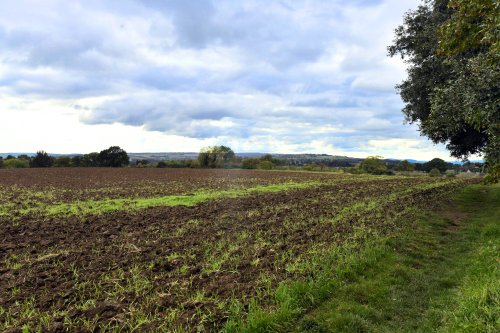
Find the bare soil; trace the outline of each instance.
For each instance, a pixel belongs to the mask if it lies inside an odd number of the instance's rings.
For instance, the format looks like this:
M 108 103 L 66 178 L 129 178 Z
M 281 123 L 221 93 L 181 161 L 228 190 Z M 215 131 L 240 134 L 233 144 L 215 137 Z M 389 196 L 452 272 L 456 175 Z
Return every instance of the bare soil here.
M 376 210 L 345 213 L 345 208 L 371 199 L 376 200 L 430 181 L 426 178 L 375 179 L 369 182 L 333 185 L 232 199 L 224 199 L 205 202 L 193 207 L 156 207 L 134 212 L 118 212 L 87 216 L 83 220 L 78 216 L 65 218 L 27 216 L 14 222 L 6 218 L 0 219 L 0 306 L 16 319 L 15 324 L 3 326 L 19 330 L 24 323 L 45 330 L 93 331 L 109 327 L 127 328 L 138 310 L 150 319 L 140 330 L 163 330 L 166 322 L 172 327 L 183 327 L 188 331 L 220 329 L 230 315 L 227 304 L 235 298 L 247 307 L 249 299 L 260 295 L 265 288 L 274 289 L 280 281 L 304 278 L 303 273 L 287 269 L 287 265 L 306 255 L 311 248 L 326 248 L 333 243 L 342 244 L 356 226 L 377 229 L 382 235 L 398 227 L 396 217 L 409 214 L 408 207 L 428 207 L 439 203 L 458 183 L 431 190 L 421 190 L 402 195 L 401 200 L 383 201 Z M 159 183 L 179 182 L 184 190 L 205 187 L 222 188 L 232 181 L 247 185 L 295 180 L 324 179 L 333 176 L 325 174 L 229 170 L 83 169 L 32 169 L 12 172 L 0 170 L 0 185 L 36 188 L 86 189 L 111 188 L 118 196 L 125 187 L 134 192 L 134 185 L 145 181 Z M 38 315 L 28 316 L 22 312 L 28 302 Z M 0 312 L 0 324 L 7 321 L 7 315 Z M 145 187 L 141 188 L 140 195 L 152 195 Z M 341 212 L 346 215 L 341 219 L 336 219 Z M 168 317 L 175 309 L 177 316 Z

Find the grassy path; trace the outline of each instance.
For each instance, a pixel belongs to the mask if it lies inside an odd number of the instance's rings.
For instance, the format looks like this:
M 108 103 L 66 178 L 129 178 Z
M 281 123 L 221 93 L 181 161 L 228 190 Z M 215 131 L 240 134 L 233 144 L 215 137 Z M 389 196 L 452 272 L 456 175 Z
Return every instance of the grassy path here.
M 330 282 L 321 282 L 313 288 L 293 292 L 293 285 L 287 301 L 294 300 L 292 306 L 278 302 L 278 311 L 272 314 L 256 311 L 241 331 L 254 332 L 466 332 L 500 332 L 500 186 L 489 187 L 474 185 L 457 194 L 453 204 L 438 213 L 419 213 L 409 229 L 393 237 L 373 240 L 368 247 L 354 255 L 349 255 L 332 273 L 334 277 Z M 328 290 L 328 297 L 319 297 L 318 286 Z

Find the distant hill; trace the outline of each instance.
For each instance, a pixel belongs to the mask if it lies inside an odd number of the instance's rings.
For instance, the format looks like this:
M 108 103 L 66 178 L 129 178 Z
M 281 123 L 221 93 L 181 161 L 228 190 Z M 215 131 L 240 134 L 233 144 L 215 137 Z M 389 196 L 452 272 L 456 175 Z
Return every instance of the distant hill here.
M 298 166 L 308 164 L 323 164 L 331 166 L 337 166 L 342 167 L 353 166 L 361 162 L 364 158 L 357 158 L 345 156 L 322 154 L 283 154 L 277 153 L 271 155 L 275 158 L 285 160 L 286 165 L 296 165 Z M 196 159 L 199 152 L 156 152 L 154 153 L 142 152 L 128 154 L 132 163 L 138 160 L 147 160 L 151 163 L 156 163 L 160 161 L 171 160 L 183 160 Z M 236 153 L 236 156 L 247 158 L 259 158 L 267 154 L 265 153 L 255 152 L 253 153 Z M 3 158 L 9 155 L 16 156 L 24 154 L 32 157 L 37 153 L 29 152 L 11 152 L 9 153 L 0 153 Z M 389 164 L 398 164 L 402 159 L 384 159 Z M 75 156 L 84 154 L 49 154 L 52 156 Z M 428 161 L 411 159 L 406 159 L 412 163 L 424 163 Z M 460 161 L 449 161 L 449 163 L 458 164 L 464 164 Z M 483 160 L 472 160 L 473 163 L 477 162 L 482 164 Z
M 355 165 L 364 159 L 342 156 L 336 156 L 325 154 L 270 154 L 275 158 L 282 160 L 285 160 L 287 165 L 321 164 L 321 163 L 332 166 L 348 166 Z M 128 153 L 132 163 L 137 160 L 147 160 L 151 163 L 153 163 L 165 160 L 179 160 L 196 159 L 199 153 L 195 152 L 185 152 L 179 153 L 168 152 L 164 153 Z M 246 158 L 259 158 L 267 154 L 258 152 L 256 153 L 236 153 L 236 156 Z

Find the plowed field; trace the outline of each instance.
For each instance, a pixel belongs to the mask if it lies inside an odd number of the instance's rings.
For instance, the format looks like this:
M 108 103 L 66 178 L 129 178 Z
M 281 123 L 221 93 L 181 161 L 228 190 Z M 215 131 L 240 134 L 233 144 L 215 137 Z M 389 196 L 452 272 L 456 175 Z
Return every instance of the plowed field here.
M 354 241 L 360 243 L 372 236 L 388 234 L 399 228 L 412 227 L 406 223 L 415 212 L 443 202 L 451 192 L 465 185 L 465 181 L 423 177 L 414 178 L 295 172 L 223 170 L 122 169 L 51 169 L 0 170 L 0 330 L 87 331 L 220 331 L 231 318 L 245 316 L 252 304 L 272 307 L 276 288 L 287 281 L 315 278 L 315 260 L 324 252 Z

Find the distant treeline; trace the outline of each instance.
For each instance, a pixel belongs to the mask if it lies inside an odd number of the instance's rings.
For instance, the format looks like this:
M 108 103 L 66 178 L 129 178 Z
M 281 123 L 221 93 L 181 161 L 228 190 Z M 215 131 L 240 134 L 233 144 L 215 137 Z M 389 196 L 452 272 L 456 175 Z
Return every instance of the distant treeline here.
M 355 158 L 338 158 L 330 159 L 322 155 L 309 157 L 294 158 L 293 155 L 278 159 L 269 154 L 257 158 L 237 157 L 231 148 L 226 146 L 215 146 L 203 148 L 199 153 L 197 159 L 175 160 L 167 160 L 153 163 L 147 159 L 137 160 L 130 164 L 130 159 L 126 151 L 115 145 L 102 151 L 82 155 L 53 157 L 44 151 L 38 151 L 35 156 L 22 155 L 14 156 L 10 155 L 5 158 L 0 157 L 0 167 L 6 168 L 75 167 L 147 167 L 170 168 L 232 168 L 268 170 L 273 169 L 299 169 L 311 171 L 321 171 L 340 170 L 351 173 L 390 174 L 397 172 L 430 172 L 435 169 L 438 174 L 451 170 L 457 172 L 461 171 L 482 172 L 485 166 L 481 163 L 473 163 L 467 162 L 461 165 L 446 162 L 438 157 L 426 163 L 411 163 L 406 160 L 386 160 L 377 156 L 369 157 L 365 159 Z
M 35 156 L 29 156 L 25 154 L 15 157 L 11 155 L 8 156 L 4 159 L 0 156 L 0 167 L 7 168 L 25 168 L 29 167 L 34 168 L 61 167 L 123 167 L 129 165 L 129 158 L 127 152 L 116 145 L 109 148 L 98 152 L 93 152 L 88 154 L 72 156 L 61 156 L 57 157 L 51 156 L 45 151 L 38 151 Z

